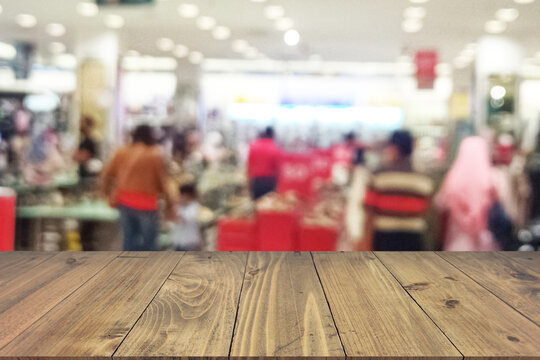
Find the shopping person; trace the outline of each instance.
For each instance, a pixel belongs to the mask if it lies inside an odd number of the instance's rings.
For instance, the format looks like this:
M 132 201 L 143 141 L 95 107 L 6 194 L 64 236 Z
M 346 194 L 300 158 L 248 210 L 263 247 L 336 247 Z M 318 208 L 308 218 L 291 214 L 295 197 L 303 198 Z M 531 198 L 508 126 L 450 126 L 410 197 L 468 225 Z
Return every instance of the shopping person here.
M 480 137 L 468 137 L 461 143 L 458 155 L 452 167 L 448 173 L 438 194 L 435 199 L 436 206 L 447 215 L 446 232 L 444 236 L 443 248 L 447 251 L 490 251 L 499 249 L 488 228 L 488 213 L 495 200 L 499 198 L 498 191 L 499 186 L 497 173 L 492 165 L 487 141 Z
M 159 234 L 158 198 L 163 197 L 166 202 L 166 211 L 168 215 L 172 214 L 172 201 L 169 190 L 169 184 L 164 161 L 159 149 L 155 144 L 152 128 L 147 125 L 140 125 L 135 130 L 132 136 L 132 143 L 117 150 L 111 161 L 102 172 L 100 181 L 102 189 L 108 196 L 112 205 L 119 208 L 121 216 L 121 225 L 123 230 L 124 240 L 124 251 L 150 251 L 157 250 L 157 241 Z
M 274 129 L 271 127 L 267 127 L 257 140 L 250 145 L 248 160 L 248 175 L 250 183 L 252 196 L 254 200 L 258 199 L 268 193 L 276 190 L 279 172 L 279 167 L 281 156 L 281 150 L 274 142 Z
M 433 192 L 433 183 L 430 178 L 413 170 L 411 160 L 411 156 L 413 149 L 413 140 L 411 135 L 408 131 L 400 130 L 393 133 L 384 150 L 384 164 L 373 176 L 364 202 L 366 206 L 366 233 L 368 237 L 363 241 L 372 242 L 373 249 L 377 251 L 418 251 L 424 249 L 423 239 L 427 228 L 425 217 L 430 205 L 430 199 Z
M 77 151 L 72 158 L 79 164 L 79 175 L 81 182 L 86 182 L 96 178 L 97 174 L 90 166 L 91 160 L 97 158 L 99 150 L 98 141 L 94 138 L 95 121 L 92 117 L 86 116 L 81 117 L 80 130 L 80 143 Z

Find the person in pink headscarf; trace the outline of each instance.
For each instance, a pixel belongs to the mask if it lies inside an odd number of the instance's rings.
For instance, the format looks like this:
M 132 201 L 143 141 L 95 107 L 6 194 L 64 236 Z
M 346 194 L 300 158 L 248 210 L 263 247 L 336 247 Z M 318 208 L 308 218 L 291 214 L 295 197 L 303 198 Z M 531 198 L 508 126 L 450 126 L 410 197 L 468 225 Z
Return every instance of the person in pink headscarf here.
M 497 173 L 491 163 L 490 154 L 487 142 L 482 137 L 468 137 L 461 143 L 458 156 L 446 177 L 438 194 L 435 199 L 436 206 L 447 214 L 448 221 L 443 246 L 444 251 L 492 251 L 499 250 L 498 246 L 488 229 L 488 212 L 493 202 L 499 200 Z

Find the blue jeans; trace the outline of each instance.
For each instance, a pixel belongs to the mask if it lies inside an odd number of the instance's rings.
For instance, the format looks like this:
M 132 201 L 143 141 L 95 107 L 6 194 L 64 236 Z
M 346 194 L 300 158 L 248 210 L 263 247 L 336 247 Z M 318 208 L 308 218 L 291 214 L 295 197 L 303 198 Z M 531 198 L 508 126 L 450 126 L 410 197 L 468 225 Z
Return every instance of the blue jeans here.
M 120 208 L 120 222 L 122 227 L 124 240 L 123 245 L 123 251 L 156 251 L 159 233 L 159 215 L 157 210 L 140 210 L 122 205 Z

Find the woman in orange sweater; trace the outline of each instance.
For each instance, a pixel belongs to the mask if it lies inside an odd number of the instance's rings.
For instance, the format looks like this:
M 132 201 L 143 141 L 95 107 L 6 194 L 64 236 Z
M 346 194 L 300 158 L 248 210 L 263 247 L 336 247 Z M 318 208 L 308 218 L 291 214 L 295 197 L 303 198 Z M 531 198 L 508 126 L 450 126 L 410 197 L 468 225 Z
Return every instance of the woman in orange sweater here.
M 123 247 L 125 251 L 157 251 L 157 241 L 159 234 L 158 198 L 162 196 L 166 199 L 167 213 L 171 212 L 173 202 L 168 190 L 168 177 L 166 172 L 164 159 L 155 143 L 152 128 L 147 125 L 140 125 L 134 130 L 132 143 L 117 150 L 112 159 L 103 171 L 100 178 L 101 188 L 108 197 L 111 206 L 118 207 L 120 211 L 124 240 Z

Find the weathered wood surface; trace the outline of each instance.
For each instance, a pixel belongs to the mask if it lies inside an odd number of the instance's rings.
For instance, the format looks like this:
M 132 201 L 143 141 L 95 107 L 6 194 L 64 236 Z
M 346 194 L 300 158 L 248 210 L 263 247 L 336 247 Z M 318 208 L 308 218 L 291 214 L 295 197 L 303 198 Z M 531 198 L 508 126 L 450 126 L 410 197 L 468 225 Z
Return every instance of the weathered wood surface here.
M 514 359 L 520 357 L 540 357 L 540 327 L 494 295 L 435 253 L 389 253 L 377 252 L 375 254 L 393 274 L 419 305 L 446 335 L 466 358 L 487 359 L 495 358 Z
M 171 360 L 176 359 L 290 359 L 295 358 L 350 359 L 540 359 L 540 268 L 538 253 L 279 253 L 180 253 L 112 253 L 0 253 L 0 360 L 111 359 Z
M 523 265 L 517 263 L 500 253 L 441 253 L 440 256 L 451 263 L 489 291 L 540 326 L 540 274 Z

